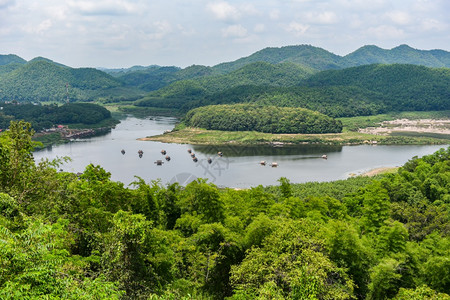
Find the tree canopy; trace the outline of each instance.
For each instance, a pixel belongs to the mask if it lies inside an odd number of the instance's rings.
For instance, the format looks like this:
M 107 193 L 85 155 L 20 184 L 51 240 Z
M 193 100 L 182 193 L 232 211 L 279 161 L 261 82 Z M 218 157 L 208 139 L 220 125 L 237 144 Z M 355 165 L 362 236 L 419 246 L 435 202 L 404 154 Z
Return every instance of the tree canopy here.
M 449 204 L 450 148 L 442 149 L 431 155 L 411 159 L 395 173 L 372 178 L 360 177 L 336 182 L 293 184 L 281 177 L 279 186 L 257 187 L 243 190 L 221 189 L 203 179 L 196 180 L 183 187 L 176 183 L 163 186 L 159 181 L 148 183 L 137 177 L 131 188 L 111 180 L 111 174 L 100 166 L 88 165 L 82 175 L 56 171 L 62 160 L 34 162 L 32 152 L 34 145 L 30 123 L 14 122 L 0 137 L 0 295 L 3 299 L 65 298 L 72 299 L 347 299 L 449 299 L 450 281 L 449 271 L 450 239 Z

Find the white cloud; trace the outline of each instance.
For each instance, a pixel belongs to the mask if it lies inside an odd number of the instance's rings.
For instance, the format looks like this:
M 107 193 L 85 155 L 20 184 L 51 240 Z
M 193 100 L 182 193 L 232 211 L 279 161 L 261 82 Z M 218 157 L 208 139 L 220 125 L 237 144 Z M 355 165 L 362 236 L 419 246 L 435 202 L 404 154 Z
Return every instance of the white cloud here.
M 208 10 L 213 13 L 213 14 L 217 19 L 222 20 L 235 20 L 239 19 L 240 14 L 237 8 L 233 6 L 227 2 L 214 2 L 216 3 L 211 3 L 207 5 Z
M 330 1 L 328 2 L 333 2 L 334 7 L 339 7 L 345 9 L 351 10 L 366 11 L 372 11 L 377 9 L 381 9 L 387 6 L 392 4 L 392 0 L 391 1 L 385 0 L 369 0 L 371 1 L 365 0 L 338 0 L 334 1 Z
M 270 11 L 269 14 L 269 18 L 272 20 L 278 20 L 280 17 L 280 11 L 277 9 Z
M 151 32 L 146 34 L 147 38 L 154 40 L 158 40 L 162 39 L 166 36 L 172 32 L 172 25 L 167 21 L 157 21 L 153 23 L 153 27 L 151 30 Z
M 100 0 L 96 1 L 69 1 L 68 5 L 73 9 L 84 15 L 124 15 L 137 12 L 138 10 L 136 5 L 130 2 L 125 1 L 121 0 Z
M 254 31 L 258 33 L 261 33 L 265 31 L 265 25 L 261 23 L 257 24 L 256 24 L 254 28 Z
M 0 0 L 0 9 L 4 9 L 9 7 L 15 4 L 15 0 Z
M 411 23 L 412 19 L 412 18 L 409 13 L 402 11 L 391 11 L 384 14 L 394 23 L 400 25 L 406 25 Z
M 299 36 L 305 34 L 306 32 L 310 27 L 309 25 L 303 24 L 296 22 L 291 22 L 286 28 L 286 29 L 288 32 L 292 32 L 296 35 Z
M 387 25 L 380 25 L 380 26 L 368 28 L 367 32 L 369 33 L 369 36 L 373 36 L 377 38 L 378 39 L 396 39 L 403 38 L 405 34 L 403 30 L 396 27 L 391 26 Z
M 426 31 L 437 30 L 437 31 L 441 31 L 445 30 L 449 27 L 448 23 L 447 25 L 435 19 L 429 18 L 422 20 L 420 28 Z
M 231 25 L 226 28 L 222 30 L 222 35 L 225 37 L 236 37 L 241 38 L 246 36 L 247 34 L 247 29 L 241 25 Z
M 337 22 L 338 18 L 335 12 L 331 11 L 324 11 L 319 13 L 313 12 L 306 13 L 306 18 L 309 22 L 319 24 L 333 24 Z
M 36 31 L 38 33 L 42 33 L 40 32 L 46 31 L 52 27 L 52 21 L 48 19 L 42 22 L 37 26 Z

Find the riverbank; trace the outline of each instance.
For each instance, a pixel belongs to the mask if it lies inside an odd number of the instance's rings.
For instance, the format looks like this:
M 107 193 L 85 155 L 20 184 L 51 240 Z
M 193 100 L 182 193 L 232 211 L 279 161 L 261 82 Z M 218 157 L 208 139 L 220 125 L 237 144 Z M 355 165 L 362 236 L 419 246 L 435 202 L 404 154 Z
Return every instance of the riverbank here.
M 364 176 L 371 177 L 378 175 L 391 173 L 395 173 L 398 171 L 399 167 L 379 167 L 381 168 L 376 168 L 368 171 L 360 175 L 360 176 Z
M 141 138 L 138 140 L 149 141 L 156 141 L 169 143 L 207 145 L 221 145 L 225 144 L 244 145 L 271 144 L 275 146 L 279 146 L 293 144 L 318 144 L 341 145 L 348 145 L 369 144 L 376 145 L 380 144 L 387 145 L 405 145 L 448 144 L 450 140 L 444 136 L 440 137 L 421 136 L 419 132 L 416 136 L 402 135 L 393 135 L 389 134 L 383 135 L 360 132 L 345 132 L 336 134 L 274 134 L 249 131 L 220 131 L 186 127 L 182 129 L 158 135 Z
M 70 141 L 76 139 L 83 138 L 87 138 L 108 133 L 113 128 L 121 121 L 111 118 L 103 121 L 99 123 L 90 125 L 80 124 L 71 124 L 70 126 L 66 126 L 60 125 L 60 126 L 38 132 L 33 136 L 33 140 L 42 143 L 42 147 L 37 147 L 37 149 L 45 148 L 53 145 L 62 144 Z

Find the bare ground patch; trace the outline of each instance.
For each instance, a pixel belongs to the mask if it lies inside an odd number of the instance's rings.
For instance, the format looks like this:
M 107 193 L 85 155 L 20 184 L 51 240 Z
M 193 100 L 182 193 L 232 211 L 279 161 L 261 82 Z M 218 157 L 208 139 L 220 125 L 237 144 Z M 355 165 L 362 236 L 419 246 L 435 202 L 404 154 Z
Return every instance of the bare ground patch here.
M 379 127 L 370 127 L 358 130 L 360 131 L 358 132 L 379 135 L 388 135 L 394 132 L 405 132 L 428 133 L 433 133 L 437 134 L 450 135 L 450 119 L 421 119 L 417 120 L 401 119 L 396 119 L 398 120 L 386 121 L 381 122 Z

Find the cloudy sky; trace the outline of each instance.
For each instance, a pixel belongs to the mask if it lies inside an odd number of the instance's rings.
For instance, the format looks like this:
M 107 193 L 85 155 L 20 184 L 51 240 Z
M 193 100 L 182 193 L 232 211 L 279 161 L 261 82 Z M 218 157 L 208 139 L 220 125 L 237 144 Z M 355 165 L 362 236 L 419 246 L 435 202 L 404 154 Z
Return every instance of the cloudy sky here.
M 387 49 L 403 44 L 420 49 L 442 49 L 450 52 L 450 0 L 255 0 L 192 0 L 188 1 L 172 0 L 0 0 L 0 54 L 16 54 L 28 60 L 40 55 L 73 67 L 129 67 L 133 65 L 173 65 L 184 67 L 194 64 L 211 65 L 240 58 L 266 47 L 279 47 L 289 45 L 309 44 L 320 47 L 339 55 L 345 55 L 364 45 L 375 45 Z

